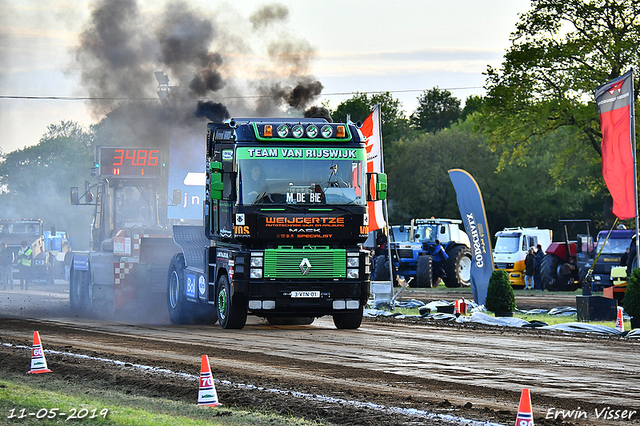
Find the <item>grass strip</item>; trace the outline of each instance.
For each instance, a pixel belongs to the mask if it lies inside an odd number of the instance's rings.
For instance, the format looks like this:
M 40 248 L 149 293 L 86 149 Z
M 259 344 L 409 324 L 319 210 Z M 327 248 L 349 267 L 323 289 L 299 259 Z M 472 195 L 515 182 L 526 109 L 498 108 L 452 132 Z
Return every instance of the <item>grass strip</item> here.
M 92 389 L 52 377 L 48 374 L 24 377 L 13 373 L 0 371 L 0 425 L 63 425 L 74 424 L 150 426 L 199 425 L 214 425 L 246 426 L 250 425 L 289 426 L 317 426 L 325 424 L 292 417 L 242 410 L 232 407 L 208 407 L 196 405 L 197 389 L 194 389 L 194 404 L 162 398 L 155 398 L 133 395 L 109 389 Z

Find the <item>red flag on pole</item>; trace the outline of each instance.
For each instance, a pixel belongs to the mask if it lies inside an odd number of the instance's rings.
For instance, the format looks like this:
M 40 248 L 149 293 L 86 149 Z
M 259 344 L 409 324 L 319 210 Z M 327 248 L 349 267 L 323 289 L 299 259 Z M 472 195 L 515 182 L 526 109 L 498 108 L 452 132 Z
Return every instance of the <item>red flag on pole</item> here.
M 374 172 L 379 173 L 383 172 L 381 146 L 380 109 L 377 104 L 373 111 L 365 120 L 361 128 L 361 131 L 366 140 L 367 166 L 367 172 L 370 173 Z M 370 201 L 368 210 L 369 219 L 368 230 L 370 232 L 383 228 L 385 224 L 383 213 L 383 201 Z
M 600 116 L 601 129 L 603 137 L 601 145 L 603 170 L 603 177 L 613 199 L 613 214 L 621 220 L 635 217 L 635 177 L 634 154 L 632 150 L 632 132 L 636 131 L 631 128 L 633 100 L 632 85 L 633 78 L 631 70 L 622 76 L 610 81 L 596 89 L 595 98 Z

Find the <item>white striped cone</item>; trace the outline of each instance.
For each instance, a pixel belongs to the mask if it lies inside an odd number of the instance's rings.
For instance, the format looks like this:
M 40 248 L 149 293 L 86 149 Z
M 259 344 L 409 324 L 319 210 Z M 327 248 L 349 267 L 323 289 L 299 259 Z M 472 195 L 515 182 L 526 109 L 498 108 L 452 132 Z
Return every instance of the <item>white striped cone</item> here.
M 615 325 L 616 330 L 620 332 L 625 332 L 624 325 L 623 311 L 621 307 L 617 307 L 617 314 L 616 327 Z
M 208 357 L 207 355 L 203 355 L 201 361 L 201 369 L 199 385 L 198 400 L 198 405 L 210 406 L 215 407 L 221 405 L 218 401 L 218 398 L 211 372 Z
M 518 411 L 515 426 L 534 426 L 533 414 L 530 395 L 530 390 L 525 388 L 522 391 Z
M 33 343 L 31 363 L 31 369 L 26 373 L 31 373 L 35 374 L 53 372 L 48 369 L 43 349 L 41 343 L 39 333 L 38 331 L 34 331 L 33 339 Z

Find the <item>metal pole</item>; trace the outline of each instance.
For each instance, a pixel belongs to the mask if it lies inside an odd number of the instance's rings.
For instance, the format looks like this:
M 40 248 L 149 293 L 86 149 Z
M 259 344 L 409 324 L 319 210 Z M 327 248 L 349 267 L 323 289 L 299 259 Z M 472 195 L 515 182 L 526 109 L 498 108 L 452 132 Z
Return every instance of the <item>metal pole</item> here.
M 389 277 L 393 287 L 394 283 L 393 274 L 393 269 L 392 254 L 390 244 L 392 238 L 391 234 L 392 230 L 389 225 L 388 214 L 388 204 L 386 198 L 383 202 L 383 217 L 385 221 L 385 228 L 387 236 L 387 247 L 389 263 Z M 378 135 L 380 142 L 380 152 L 381 172 L 384 173 L 383 146 L 382 131 L 381 108 L 379 104 L 374 106 L 374 112 L 377 108 L 378 112 Z

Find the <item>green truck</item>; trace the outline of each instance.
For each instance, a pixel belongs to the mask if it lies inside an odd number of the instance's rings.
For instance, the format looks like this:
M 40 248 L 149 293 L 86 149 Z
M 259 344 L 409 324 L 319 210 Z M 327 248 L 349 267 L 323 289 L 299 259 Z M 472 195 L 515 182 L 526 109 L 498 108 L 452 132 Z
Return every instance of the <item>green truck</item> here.
M 167 299 L 170 317 L 173 323 L 212 322 L 219 321 L 223 329 L 239 329 L 244 327 L 248 314 L 265 318 L 270 324 L 299 323 L 309 324 L 317 317 L 331 315 L 337 329 L 352 329 L 360 327 L 364 308 L 369 296 L 370 254 L 360 246 L 368 236 L 368 201 L 386 199 L 386 174 L 367 173 L 365 139 L 355 123 L 332 123 L 320 118 L 288 119 L 262 118 L 241 118 L 208 124 L 206 143 L 206 174 L 202 226 L 173 226 L 173 239 L 182 250 L 171 259 L 167 285 Z

